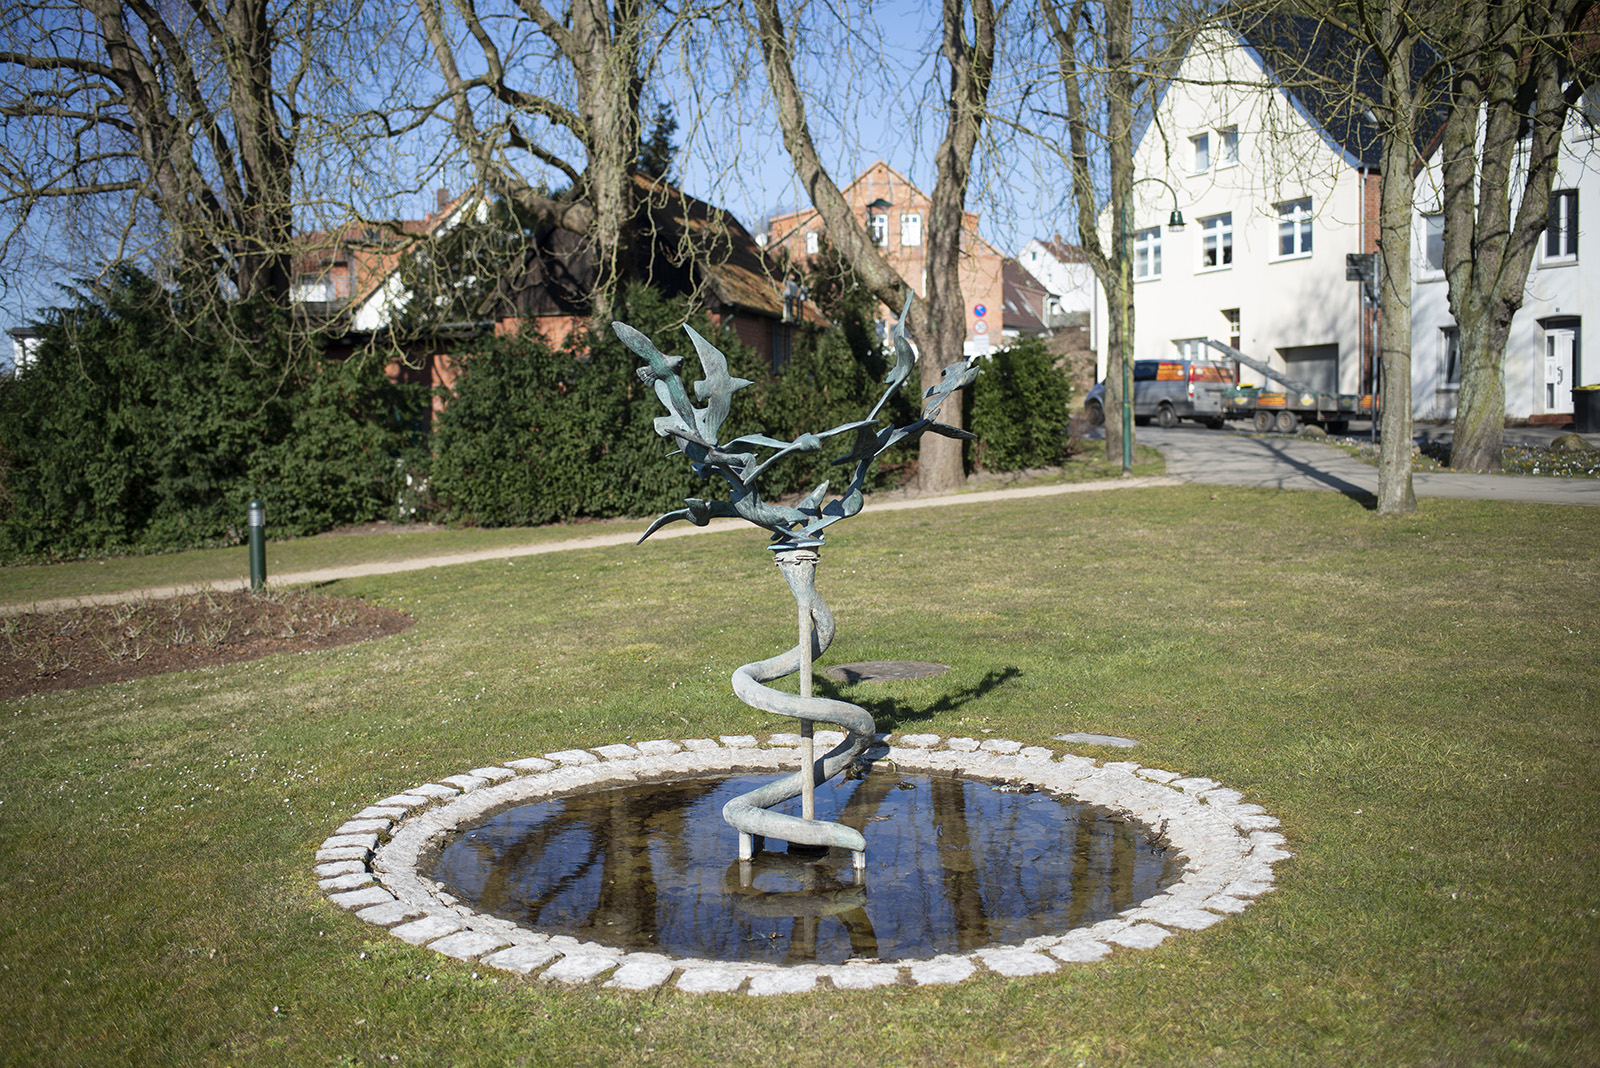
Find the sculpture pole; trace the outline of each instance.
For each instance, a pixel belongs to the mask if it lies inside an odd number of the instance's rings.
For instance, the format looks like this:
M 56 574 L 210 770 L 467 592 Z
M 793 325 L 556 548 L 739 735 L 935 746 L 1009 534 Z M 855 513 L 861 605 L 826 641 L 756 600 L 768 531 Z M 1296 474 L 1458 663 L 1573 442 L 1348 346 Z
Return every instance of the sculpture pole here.
M 774 837 L 796 844 L 849 848 L 858 874 L 865 867 L 865 840 L 859 830 L 815 819 L 815 785 L 843 772 L 861 756 L 876 734 L 872 716 L 856 704 L 813 696 L 813 662 L 831 643 L 834 626 L 830 611 L 815 589 L 815 571 L 826 528 L 861 511 L 869 466 L 882 452 L 930 433 L 961 439 L 974 435 L 936 420 L 943 402 L 978 376 L 975 359 L 944 367 L 940 382 L 924 391 L 921 416 L 905 426 L 880 426 L 877 419 L 912 371 L 916 356 L 903 327 L 910 308 L 910 297 L 890 333 L 896 360 L 878 400 L 864 418 L 786 441 L 755 433 L 718 441 L 734 393 L 753 383 L 730 375 L 725 354 L 686 325 L 704 375 L 689 388 L 679 374 L 684 359 L 663 353 L 644 335 L 623 323 L 612 323 L 616 335 L 645 362 L 636 375 L 653 390 L 668 413 L 655 421 L 656 433 L 675 441 L 699 477 L 727 483 L 727 498 L 687 498 L 684 507 L 659 516 L 640 537 L 641 542 L 667 523 L 683 520 L 702 526 L 719 517 L 740 517 L 771 532 L 775 559 L 798 604 L 798 641 L 791 651 L 737 668 L 732 679 L 735 694 L 749 706 L 800 720 L 800 770 L 732 800 L 723 807 L 724 820 L 739 832 L 739 859 L 750 861 L 761 838 Z M 832 462 L 852 470 L 845 491 L 829 499 L 830 481 L 824 481 L 794 506 L 763 501 L 759 488 L 761 474 L 787 455 L 818 451 L 836 437 L 847 450 Z M 815 753 L 813 724 L 817 719 L 845 728 L 847 738 L 819 761 Z M 799 671 L 799 696 L 763 685 Z M 800 818 L 767 810 L 798 795 L 803 800 Z

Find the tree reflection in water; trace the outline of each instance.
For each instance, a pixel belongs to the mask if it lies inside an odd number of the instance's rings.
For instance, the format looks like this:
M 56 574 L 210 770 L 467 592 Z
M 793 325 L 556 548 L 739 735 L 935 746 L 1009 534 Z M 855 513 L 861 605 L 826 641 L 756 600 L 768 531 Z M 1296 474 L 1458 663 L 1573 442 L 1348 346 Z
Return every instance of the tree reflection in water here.
M 729 829 L 716 817 L 726 800 L 765 780 L 761 775 L 681 780 L 587 793 L 514 808 L 459 830 L 444 844 L 431 874 L 453 895 L 478 909 L 536 930 L 570 935 L 615 947 L 731 961 L 839 963 L 847 959 L 908 960 L 1023 940 L 1098 922 L 1155 893 L 1181 875 L 1177 858 L 1149 843 L 1147 827 L 1068 797 L 1007 791 L 991 783 L 940 774 L 902 774 L 877 766 L 864 779 L 832 782 L 818 788 L 817 815 L 861 830 L 869 842 L 867 873 L 859 884 L 847 850 L 809 855 L 762 852 L 751 862 L 727 862 Z

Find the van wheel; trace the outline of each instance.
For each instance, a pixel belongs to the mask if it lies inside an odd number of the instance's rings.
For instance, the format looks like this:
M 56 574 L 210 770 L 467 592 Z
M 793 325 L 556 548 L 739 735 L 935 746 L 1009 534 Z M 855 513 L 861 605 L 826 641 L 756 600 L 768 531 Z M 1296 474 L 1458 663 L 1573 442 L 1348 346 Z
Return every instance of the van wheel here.
M 1172 428 L 1178 425 L 1179 420 L 1171 405 L 1163 404 L 1158 409 L 1155 418 L 1157 425 L 1163 428 Z
M 1088 401 L 1085 405 L 1085 412 L 1091 425 L 1096 426 L 1100 426 L 1104 425 L 1105 420 L 1103 408 L 1100 402 L 1096 401 Z

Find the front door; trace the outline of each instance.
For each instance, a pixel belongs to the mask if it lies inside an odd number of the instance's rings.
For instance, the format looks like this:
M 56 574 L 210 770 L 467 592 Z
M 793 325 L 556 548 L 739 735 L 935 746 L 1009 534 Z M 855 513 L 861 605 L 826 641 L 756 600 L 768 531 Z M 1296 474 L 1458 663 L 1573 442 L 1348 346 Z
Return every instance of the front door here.
M 1546 346 L 1545 351 L 1543 391 L 1543 412 L 1548 413 L 1569 413 L 1573 411 L 1572 380 L 1576 335 L 1576 329 L 1569 327 L 1545 329 Z

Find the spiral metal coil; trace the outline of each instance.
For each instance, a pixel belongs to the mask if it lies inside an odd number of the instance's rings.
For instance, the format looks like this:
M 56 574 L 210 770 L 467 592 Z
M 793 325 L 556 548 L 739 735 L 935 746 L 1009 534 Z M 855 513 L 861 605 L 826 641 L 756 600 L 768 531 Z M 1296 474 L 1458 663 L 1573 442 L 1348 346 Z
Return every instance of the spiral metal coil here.
M 802 641 L 778 656 L 741 666 L 732 673 L 733 690 L 742 702 L 760 710 L 798 719 L 832 724 L 846 730 L 846 739 L 812 765 L 732 799 L 723 808 L 723 820 L 740 832 L 740 857 L 751 857 L 754 837 L 768 837 L 805 845 L 837 846 L 853 851 L 857 869 L 864 865 L 865 837 L 858 831 L 845 825 L 768 811 L 774 806 L 802 794 L 807 773 L 817 786 L 844 772 L 865 750 L 875 736 L 875 723 L 869 712 L 850 702 L 785 693 L 764 684 L 805 669 L 830 646 L 835 630 L 832 614 L 815 588 L 816 554 L 802 551 L 778 554 L 777 563 L 801 610 L 810 615 L 810 649 Z

